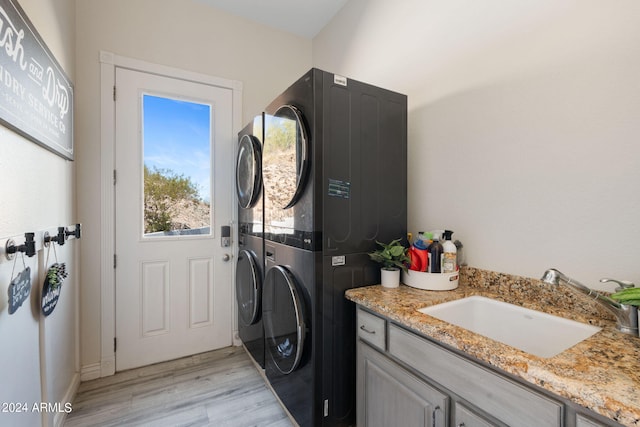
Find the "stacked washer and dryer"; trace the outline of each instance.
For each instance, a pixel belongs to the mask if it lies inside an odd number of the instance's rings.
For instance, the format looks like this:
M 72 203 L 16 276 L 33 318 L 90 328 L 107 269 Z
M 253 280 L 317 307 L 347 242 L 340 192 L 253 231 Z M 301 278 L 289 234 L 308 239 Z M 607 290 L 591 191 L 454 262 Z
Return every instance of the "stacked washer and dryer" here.
M 276 394 L 300 426 L 355 426 L 356 339 L 355 306 L 343 297 L 346 289 L 380 283 L 379 265 L 372 263 L 368 255 L 376 246 L 376 241 L 387 242 L 397 238 L 406 239 L 407 96 L 312 68 L 267 107 L 263 116 L 263 134 L 262 157 L 264 278 L 261 297 L 264 338 L 264 363 L 266 376 Z
M 236 190 L 238 202 L 238 253 L 236 265 L 236 296 L 238 315 L 238 335 L 251 356 L 263 369 L 265 365 L 264 330 L 262 319 L 262 289 L 264 277 L 264 222 L 263 218 L 264 206 L 261 165 L 262 160 L 263 120 L 260 114 L 239 133 L 236 162 Z

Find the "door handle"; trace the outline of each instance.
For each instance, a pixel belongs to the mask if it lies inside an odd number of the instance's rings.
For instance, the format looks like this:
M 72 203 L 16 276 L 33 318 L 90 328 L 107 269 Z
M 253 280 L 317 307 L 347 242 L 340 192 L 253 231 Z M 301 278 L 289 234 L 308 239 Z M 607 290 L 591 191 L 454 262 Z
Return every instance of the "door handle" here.
M 226 262 L 230 261 L 232 257 L 230 254 L 226 253 L 225 253 L 222 258 L 223 261 Z

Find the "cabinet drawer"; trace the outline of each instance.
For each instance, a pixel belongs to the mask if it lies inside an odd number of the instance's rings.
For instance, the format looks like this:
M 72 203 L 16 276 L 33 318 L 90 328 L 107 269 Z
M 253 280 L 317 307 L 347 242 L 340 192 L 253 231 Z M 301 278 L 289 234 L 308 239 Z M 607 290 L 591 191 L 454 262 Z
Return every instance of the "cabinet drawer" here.
M 395 325 L 389 325 L 389 353 L 395 357 L 451 391 L 495 418 L 509 425 L 538 427 L 543 426 L 561 426 L 563 421 L 563 404 L 533 391 L 507 378 L 494 373 L 487 369 Z
M 606 424 L 603 424 L 585 416 L 581 414 L 576 414 L 576 427 L 606 427 Z
M 385 321 L 384 319 L 358 308 L 357 313 L 357 330 L 359 338 L 384 351 L 386 347 L 385 343 L 386 341 Z
M 456 401 L 454 413 L 454 421 L 453 425 L 457 427 L 503 427 L 503 425 L 495 422 L 490 421 L 486 418 L 480 415 L 468 408 L 464 405 Z

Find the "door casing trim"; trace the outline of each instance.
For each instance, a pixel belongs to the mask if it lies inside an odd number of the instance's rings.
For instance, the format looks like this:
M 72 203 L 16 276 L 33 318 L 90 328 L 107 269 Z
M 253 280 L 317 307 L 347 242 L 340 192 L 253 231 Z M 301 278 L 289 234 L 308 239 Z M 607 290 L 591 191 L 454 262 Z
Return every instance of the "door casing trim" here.
M 115 374 L 115 353 L 114 349 L 115 329 L 115 271 L 114 266 L 115 244 L 115 188 L 114 183 L 115 155 L 115 110 L 114 93 L 116 68 L 123 68 L 216 86 L 232 90 L 232 123 L 234 135 L 240 131 L 242 118 L 242 82 L 207 75 L 121 56 L 107 51 L 100 51 L 100 96 L 101 118 L 100 131 L 101 139 L 100 143 L 101 165 L 100 175 L 101 185 L 101 225 L 100 297 L 100 336 L 100 378 Z M 234 310 L 234 315 L 232 320 L 233 336 L 237 335 L 237 317 Z M 235 191 L 231 191 L 232 207 L 237 205 Z M 232 209 L 233 224 L 237 224 L 237 211 Z M 232 282 L 235 283 L 235 269 L 232 269 Z M 237 252 L 236 242 L 233 242 L 233 254 Z

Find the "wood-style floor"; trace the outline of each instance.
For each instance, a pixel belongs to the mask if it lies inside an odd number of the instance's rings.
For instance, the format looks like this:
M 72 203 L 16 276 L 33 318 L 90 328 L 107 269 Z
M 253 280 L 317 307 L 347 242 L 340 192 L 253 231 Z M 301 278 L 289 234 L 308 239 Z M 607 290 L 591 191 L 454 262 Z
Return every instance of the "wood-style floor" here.
M 176 360 L 121 372 L 111 376 L 82 383 L 74 400 L 72 412 L 68 415 L 64 426 L 197 426 L 238 427 L 258 426 L 289 427 L 293 425 L 247 354 L 243 347 L 230 347 Z

